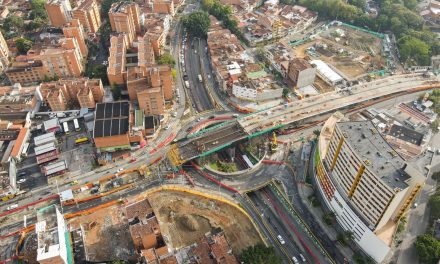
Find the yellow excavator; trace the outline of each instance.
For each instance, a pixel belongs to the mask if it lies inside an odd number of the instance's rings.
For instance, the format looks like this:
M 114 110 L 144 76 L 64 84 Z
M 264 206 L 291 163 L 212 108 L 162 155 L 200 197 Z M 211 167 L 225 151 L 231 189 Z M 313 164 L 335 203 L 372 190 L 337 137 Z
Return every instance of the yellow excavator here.
M 274 152 L 277 150 L 278 145 L 277 141 L 276 134 L 277 133 L 273 132 L 273 136 L 271 144 L 271 151 Z

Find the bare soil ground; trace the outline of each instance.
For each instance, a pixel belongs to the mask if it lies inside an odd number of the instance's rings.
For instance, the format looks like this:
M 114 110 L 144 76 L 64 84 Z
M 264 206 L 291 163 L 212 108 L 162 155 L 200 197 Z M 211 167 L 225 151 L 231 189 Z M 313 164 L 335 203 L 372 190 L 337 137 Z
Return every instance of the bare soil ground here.
M 316 44 L 323 45 L 327 45 L 327 49 L 318 48 L 316 52 L 322 56 L 318 57 L 311 57 L 311 59 L 319 59 L 333 66 L 344 75 L 348 78 L 353 79 L 370 72 L 379 70 L 386 63 L 384 59 L 381 55 L 382 43 L 381 39 L 372 35 L 343 26 L 339 26 L 333 27 L 322 33 L 314 40 L 298 46 L 294 48 L 297 56 L 302 57 L 309 56 L 305 53 L 306 49 Z M 343 32 L 343 36 L 338 35 L 337 30 L 342 30 L 338 32 Z M 338 53 L 339 50 L 344 50 L 344 53 Z M 351 53 L 348 55 L 345 53 L 347 52 Z
M 160 222 L 161 229 L 162 233 L 168 240 L 174 248 L 181 248 L 190 245 L 196 241 L 207 232 L 216 227 L 221 227 L 225 232 L 227 238 L 233 250 L 238 254 L 244 249 L 261 241 L 257 232 L 248 218 L 232 206 L 198 196 L 179 192 L 170 191 L 151 194 L 148 198 Z
M 85 232 L 84 239 L 84 243 L 87 250 L 87 254 L 91 261 L 101 262 L 116 259 L 120 259 L 125 260 L 134 255 L 134 246 L 130 235 L 128 223 L 124 220 L 121 207 L 116 206 L 102 209 L 91 214 L 77 218 L 68 223 L 74 229 L 78 229 L 81 225 Z

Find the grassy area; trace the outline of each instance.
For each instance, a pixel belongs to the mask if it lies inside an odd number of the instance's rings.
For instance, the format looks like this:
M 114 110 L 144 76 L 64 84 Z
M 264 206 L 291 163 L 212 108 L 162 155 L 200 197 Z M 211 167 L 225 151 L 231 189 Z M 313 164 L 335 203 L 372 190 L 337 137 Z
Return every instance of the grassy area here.
M 234 172 L 238 171 L 238 170 L 235 163 L 228 163 L 220 161 L 216 161 L 209 164 L 212 169 L 222 172 Z

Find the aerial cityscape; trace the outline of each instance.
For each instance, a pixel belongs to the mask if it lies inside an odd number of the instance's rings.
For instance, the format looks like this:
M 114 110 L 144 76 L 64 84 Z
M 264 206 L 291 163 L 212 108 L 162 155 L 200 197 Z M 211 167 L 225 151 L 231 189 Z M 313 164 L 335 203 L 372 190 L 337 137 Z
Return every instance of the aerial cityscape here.
M 440 2 L 433 0 L 137 0 L 0 0 L 0 264 L 12 263 L 69 264 L 77 263 L 146 264 L 371 264 L 440 264 L 440 154 Z

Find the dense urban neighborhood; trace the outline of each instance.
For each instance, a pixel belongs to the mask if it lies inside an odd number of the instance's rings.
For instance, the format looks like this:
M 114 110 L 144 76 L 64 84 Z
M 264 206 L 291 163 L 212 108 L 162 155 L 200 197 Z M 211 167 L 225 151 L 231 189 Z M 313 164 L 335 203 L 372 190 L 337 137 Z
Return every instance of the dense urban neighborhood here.
M 369 264 L 439 264 L 440 258 L 440 139 L 440 2 L 433 0 L 326 0 L 0 0 L 0 264 L 13 263 L 67 264 L 80 263 L 209 264 Z

